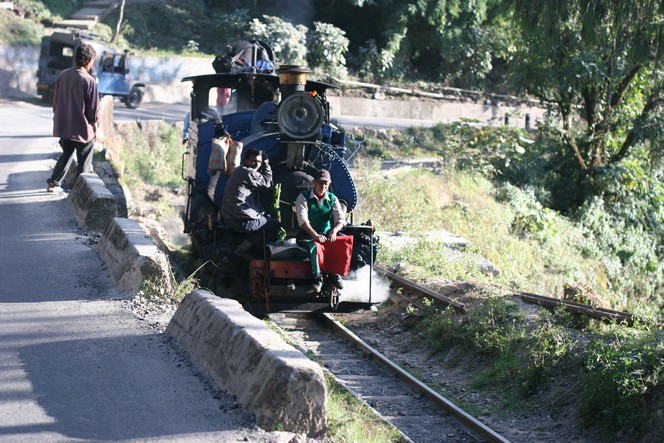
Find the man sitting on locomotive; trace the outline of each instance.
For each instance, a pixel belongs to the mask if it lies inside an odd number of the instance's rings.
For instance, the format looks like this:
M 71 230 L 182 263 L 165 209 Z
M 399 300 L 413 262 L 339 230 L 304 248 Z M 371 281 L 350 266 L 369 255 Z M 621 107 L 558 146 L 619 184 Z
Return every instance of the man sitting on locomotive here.
M 338 236 L 339 231 L 345 226 L 345 211 L 339 199 L 332 193 L 328 191 L 331 183 L 330 172 L 322 168 L 314 177 L 312 189 L 299 194 L 295 203 L 297 220 L 301 229 L 298 235 L 298 243 L 309 250 L 313 273 L 315 278 L 313 287 L 316 292 L 320 292 L 323 284 L 323 273 L 328 268 L 327 264 L 323 270 L 320 263 L 327 258 L 335 262 L 330 267 L 336 271 L 328 273 L 328 277 L 332 284 L 339 289 L 344 288 L 339 274 L 347 275 L 350 265 L 352 246 L 352 236 Z M 336 242 L 343 237 L 343 242 L 339 242 L 340 248 L 327 248 L 322 245 Z M 323 256 L 319 256 L 319 251 Z
M 252 248 L 263 251 L 266 242 L 272 242 L 276 240 L 281 227 L 279 221 L 267 214 L 262 206 L 260 196 L 261 192 L 271 191 L 274 186 L 272 172 L 268 160 L 261 151 L 254 149 L 249 149 L 245 154 L 243 165 L 235 170 L 228 180 L 224 192 L 220 214 L 227 226 L 240 233 L 247 233 L 246 238 L 233 253 L 247 259 L 253 259 Z

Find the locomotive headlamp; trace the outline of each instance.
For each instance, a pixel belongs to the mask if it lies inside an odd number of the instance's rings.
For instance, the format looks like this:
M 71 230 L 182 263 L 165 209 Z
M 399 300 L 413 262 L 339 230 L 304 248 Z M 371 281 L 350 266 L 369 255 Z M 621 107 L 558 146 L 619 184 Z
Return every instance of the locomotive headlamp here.
M 309 139 L 315 137 L 319 132 L 325 118 L 324 112 L 319 100 L 315 97 L 306 92 L 295 92 L 283 99 L 277 112 L 277 123 L 281 131 L 293 139 L 298 140 Z

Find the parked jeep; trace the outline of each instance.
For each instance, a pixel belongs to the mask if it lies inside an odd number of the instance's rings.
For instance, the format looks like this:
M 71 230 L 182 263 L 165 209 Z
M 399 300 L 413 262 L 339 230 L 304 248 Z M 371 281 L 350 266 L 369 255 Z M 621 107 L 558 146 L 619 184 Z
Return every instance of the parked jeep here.
M 100 96 L 109 95 L 120 98 L 128 108 L 137 108 L 143 99 L 145 84 L 140 82 L 134 82 L 128 63 L 128 51 L 121 52 L 116 49 L 104 45 L 95 40 L 93 35 L 74 32 L 54 32 L 53 34 L 42 39 L 37 78 L 37 92 L 47 104 L 52 101 L 56 79 L 61 71 L 70 67 L 74 66 L 74 58 L 75 48 L 84 43 L 92 45 L 98 54 L 91 73 L 98 81 L 98 89 Z

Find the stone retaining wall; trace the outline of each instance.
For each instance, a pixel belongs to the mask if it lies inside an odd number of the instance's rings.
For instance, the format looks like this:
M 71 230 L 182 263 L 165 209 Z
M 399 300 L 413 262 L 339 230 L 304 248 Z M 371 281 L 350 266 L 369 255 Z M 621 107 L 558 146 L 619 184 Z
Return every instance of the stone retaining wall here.
M 116 217 L 111 222 L 99 241 L 98 252 L 109 268 L 119 287 L 130 292 L 135 293 L 139 291 L 143 282 L 152 279 L 158 279 L 166 289 L 170 291 L 171 281 L 170 264 L 167 257 L 158 248 L 138 223 L 130 219 Z
M 96 232 L 104 232 L 113 219 L 117 216 L 116 200 L 112 193 L 108 190 L 101 178 L 97 174 L 91 173 L 82 173 L 76 180 L 73 188 L 68 197 L 70 203 L 81 227 Z
M 204 290 L 197 290 L 187 295 L 167 327 L 166 334 L 174 337 L 196 362 L 205 368 L 220 384 L 237 397 L 239 402 L 250 412 L 255 414 L 258 425 L 267 430 L 271 430 L 278 426 L 287 431 L 317 435 L 324 431 L 326 426 L 326 386 L 322 368 L 293 347 L 287 344 L 261 321 L 246 312 L 237 301 L 218 297 Z

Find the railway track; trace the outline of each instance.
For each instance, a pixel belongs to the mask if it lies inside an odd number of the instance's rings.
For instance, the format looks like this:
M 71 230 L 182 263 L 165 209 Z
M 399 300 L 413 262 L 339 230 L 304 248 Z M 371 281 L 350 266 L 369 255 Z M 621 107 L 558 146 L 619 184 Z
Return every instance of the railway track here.
M 322 363 L 323 367 L 342 385 L 402 433 L 402 440 L 408 442 L 474 442 L 478 441 L 497 442 L 510 441 L 499 434 L 414 377 L 342 325 L 330 314 L 271 314 L 269 318 L 289 336 L 303 351 Z
M 616 322 L 628 325 L 633 326 L 636 321 L 645 321 L 630 313 L 592 306 L 572 301 L 555 298 L 526 292 L 515 292 L 514 295 L 517 296 L 526 303 L 535 304 L 548 308 L 553 308 L 562 307 L 569 312 L 587 316 L 605 322 Z M 453 307 L 457 312 L 465 313 L 466 309 L 463 303 L 430 290 L 429 289 L 412 282 L 392 272 L 375 265 L 374 267 L 377 273 L 386 277 L 399 286 L 403 287 L 409 291 L 431 299 L 439 305 Z M 664 328 L 664 323 L 659 325 Z

